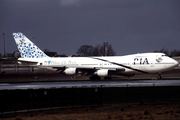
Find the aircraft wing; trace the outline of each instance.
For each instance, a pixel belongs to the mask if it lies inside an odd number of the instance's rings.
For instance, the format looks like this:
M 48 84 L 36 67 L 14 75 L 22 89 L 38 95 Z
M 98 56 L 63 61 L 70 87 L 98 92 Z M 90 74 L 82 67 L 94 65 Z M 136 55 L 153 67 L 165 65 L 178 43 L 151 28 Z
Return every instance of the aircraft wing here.
M 109 67 L 89 67 L 77 66 L 79 67 L 75 66 L 66 66 L 58 65 L 60 66 L 56 65 L 42 65 L 38 67 L 44 68 L 43 67 L 45 68 L 50 67 L 54 69 L 56 69 L 56 71 L 58 71 L 62 73 L 63 73 L 63 71 L 69 68 L 72 69 L 70 68 L 75 69 L 77 69 L 79 73 L 83 75 L 83 74 L 90 75 L 97 71 L 97 70 L 108 69 L 109 71 L 114 73 L 119 72 L 125 71 L 125 68 L 121 68 Z
M 56 65 L 40 65 L 40 67 L 50 67 L 63 70 L 63 69 L 70 68 L 75 68 L 83 70 L 88 69 L 86 70 L 92 69 L 97 70 L 102 69 L 106 69 L 114 71 L 125 71 L 125 69 L 123 68 L 107 67 L 89 67 L 77 66 L 79 67 L 75 66 L 69 66 L 63 65 L 65 66 L 59 65 L 60 66 Z

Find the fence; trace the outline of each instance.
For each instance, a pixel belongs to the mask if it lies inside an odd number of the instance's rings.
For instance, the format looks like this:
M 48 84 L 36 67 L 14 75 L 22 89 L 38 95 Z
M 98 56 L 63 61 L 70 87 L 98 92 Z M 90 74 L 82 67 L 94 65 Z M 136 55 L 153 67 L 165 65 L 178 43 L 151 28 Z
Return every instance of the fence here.
M 143 104 L 154 104 L 172 102 L 177 103 L 175 102 L 180 102 L 180 88 L 179 86 L 160 87 L 155 87 L 154 85 L 151 87 L 128 87 L 128 84 L 127 87 L 120 87 L 106 88 L 102 86 L 99 87 L 95 86 L 88 88 L 86 86 L 82 86 L 82 88 L 78 88 L 75 86 L 71 88 L 65 88 L 67 87 L 60 88 L 42 89 L 44 88 L 38 89 L 18 90 L 1 90 L 0 93 L 0 114 L 22 112 L 27 112 L 37 110 L 51 109 L 58 108 L 65 109 L 63 108 L 70 107 L 74 108 L 77 107 L 90 107 L 115 104 L 121 103 L 130 104 L 134 103 Z
M 36 67 L 27 66 L 23 65 L 17 63 L 17 60 L 10 60 L 6 59 L 4 60 L 0 60 L 0 73 L 7 73 L 5 72 L 9 73 L 24 72 L 42 72 L 45 70 L 41 69 L 40 69 Z

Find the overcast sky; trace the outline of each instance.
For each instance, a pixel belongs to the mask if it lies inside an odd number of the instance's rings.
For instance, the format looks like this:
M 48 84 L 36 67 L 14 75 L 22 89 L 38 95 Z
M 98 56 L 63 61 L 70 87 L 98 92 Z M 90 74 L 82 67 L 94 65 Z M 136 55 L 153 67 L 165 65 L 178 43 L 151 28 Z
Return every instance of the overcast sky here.
M 0 33 L 6 32 L 6 53 L 15 52 L 17 48 L 12 35 L 13 32 L 23 32 L 28 38 L 32 40 L 32 37 L 36 37 L 34 41 L 37 46 L 41 49 L 48 49 L 51 51 L 55 51 L 59 54 L 73 55 L 76 54 L 78 48 L 82 45 L 90 45 L 94 46 L 98 44 L 103 44 L 104 41 L 108 41 L 113 47 L 117 55 L 123 55 L 135 53 L 154 52 L 155 50 L 159 50 L 165 47 L 170 50 L 176 49 L 180 50 L 180 0 L 0 0 Z M 0 53 L 4 53 L 3 44 L 3 37 L 1 33 L 0 38 Z

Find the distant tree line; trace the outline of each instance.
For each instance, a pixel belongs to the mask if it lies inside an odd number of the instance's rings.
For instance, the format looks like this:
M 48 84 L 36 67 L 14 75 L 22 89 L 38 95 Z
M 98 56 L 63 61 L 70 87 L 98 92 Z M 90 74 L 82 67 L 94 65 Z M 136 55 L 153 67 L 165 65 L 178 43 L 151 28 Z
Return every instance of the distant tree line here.
M 79 48 L 77 52 L 76 51 L 77 56 L 83 57 L 92 56 L 104 56 L 105 54 L 105 49 L 104 45 L 101 45 L 99 44 L 94 47 L 91 45 L 83 45 Z M 111 44 L 107 44 L 106 46 L 107 56 L 115 56 L 116 54 L 116 53 L 112 47 L 112 45 Z
M 159 52 L 167 54 L 166 55 L 171 57 L 180 56 L 180 50 L 176 50 L 176 49 L 170 51 L 166 48 L 164 46 L 161 50 L 157 51 L 154 52 Z
M 73 57 L 78 56 L 82 57 L 85 56 L 83 57 L 92 56 L 103 56 L 105 55 L 104 50 L 104 45 L 97 44 L 94 48 L 92 45 L 83 45 L 77 50 L 76 55 L 72 55 Z M 166 55 L 171 57 L 180 56 L 180 50 L 175 49 L 170 51 L 167 48 L 163 47 L 162 49 L 157 51 L 157 50 L 153 52 L 156 52 L 165 53 Z M 45 54 L 51 57 L 66 57 L 68 56 L 64 54 L 58 55 L 57 52 L 51 52 L 50 50 L 46 49 L 43 50 Z M 107 52 L 107 56 L 115 56 L 116 54 L 116 53 L 112 47 L 112 45 L 111 44 L 107 44 L 106 50 Z M 16 59 L 20 57 L 20 55 L 19 51 L 15 51 L 14 53 L 8 53 L 6 54 L 6 58 L 15 59 Z M 5 56 L 2 54 L 0 54 L 0 58 L 2 58 Z

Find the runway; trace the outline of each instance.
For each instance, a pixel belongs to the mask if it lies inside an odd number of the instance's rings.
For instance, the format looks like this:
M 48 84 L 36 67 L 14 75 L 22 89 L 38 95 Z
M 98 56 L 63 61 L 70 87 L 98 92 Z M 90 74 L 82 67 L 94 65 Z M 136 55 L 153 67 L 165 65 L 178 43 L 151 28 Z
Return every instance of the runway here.
M 43 89 L 58 88 L 71 88 L 94 87 L 129 87 L 144 87 L 161 86 L 180 86 L 180 80 L 141 80 L 123 81 L 115 81 L 111 80 L 113 81 L 70 81 L 64 82 L 66 81 L 60 82 L 39 82 L 21 83 L 0 83 L 0 90 L 11 90 L 20 89 L 24 90 L 29 89 L 38 89 L 45 88 Z

